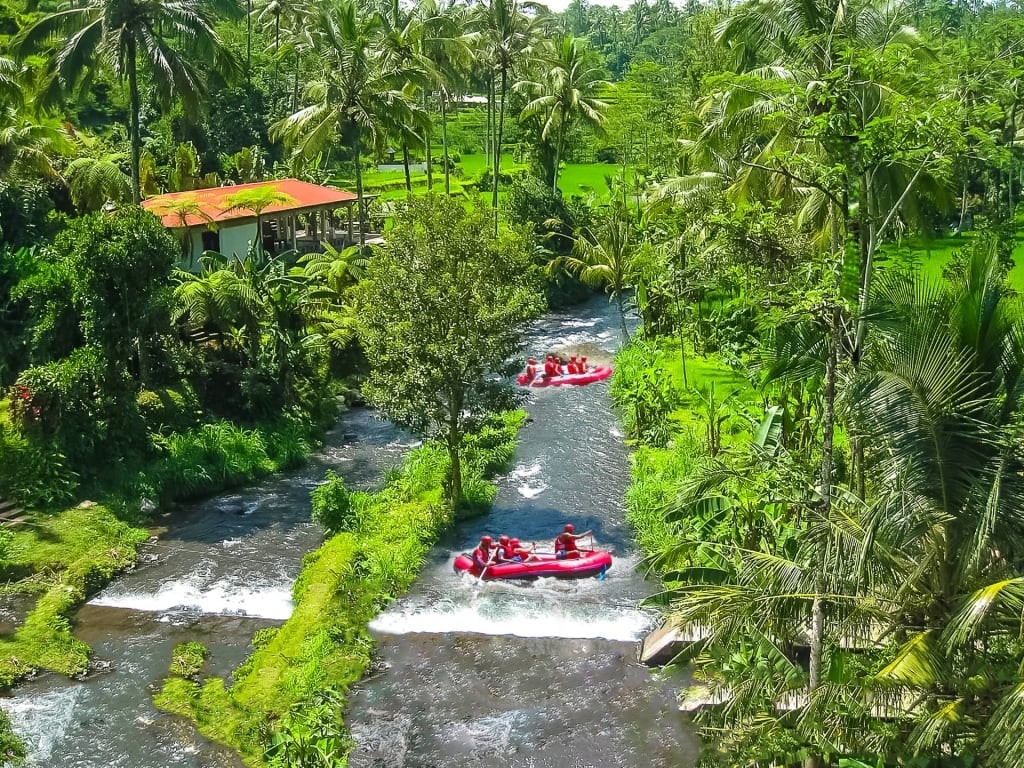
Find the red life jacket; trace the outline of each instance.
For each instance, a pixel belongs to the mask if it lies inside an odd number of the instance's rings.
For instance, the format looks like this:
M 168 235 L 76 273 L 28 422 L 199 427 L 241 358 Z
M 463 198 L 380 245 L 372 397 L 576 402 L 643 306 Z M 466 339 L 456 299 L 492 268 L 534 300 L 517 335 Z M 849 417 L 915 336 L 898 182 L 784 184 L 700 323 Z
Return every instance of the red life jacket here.
M 569 534 L 564 532 L 555 539 L 555 550 L 558 551 L 562 550 L 571 551 L 575 551 L 577 548 L 575 539 L 572 534 Z
M 527 378 L 532 380 L 536 375 L 536 367 L 533 365 L 527 365 L 526 370 L 526 374 Z
M 485 550 L 478 546 L 472 553 L 474 564 L 479 567 L 484 567 L 492 558 L 492 550 L 490 549 Z

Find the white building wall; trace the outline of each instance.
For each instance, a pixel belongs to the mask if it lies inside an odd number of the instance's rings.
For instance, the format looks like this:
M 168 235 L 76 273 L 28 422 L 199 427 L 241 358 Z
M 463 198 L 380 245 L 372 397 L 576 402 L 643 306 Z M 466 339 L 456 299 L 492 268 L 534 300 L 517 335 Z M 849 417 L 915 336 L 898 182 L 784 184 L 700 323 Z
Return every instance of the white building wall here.
M 257 231 L 255 220 L 235 225 L 220 225 L 219 232 L 220 252 L 226 256 L 236 255 L 243 258 L 247 255 L 251 243 L 255 240 Z M 200 248 L 196 253 L 202 253 Z M 200 247 L 201 245 L 201 233 L 200 236 Z

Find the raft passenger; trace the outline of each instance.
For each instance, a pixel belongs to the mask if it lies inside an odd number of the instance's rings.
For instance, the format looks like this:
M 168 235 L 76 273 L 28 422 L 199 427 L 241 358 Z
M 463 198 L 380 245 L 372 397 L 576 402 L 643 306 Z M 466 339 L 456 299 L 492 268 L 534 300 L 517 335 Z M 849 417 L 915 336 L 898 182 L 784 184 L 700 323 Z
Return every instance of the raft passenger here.
M 562 533 L 557 536 L 554 542 L 554 546 L 555 554 L 557 559 L 575 559 L 581 557 L 581 554 L 577 547 L 576 540 L 592 535 L 591 529 L 581 534 L 574 534 L 574 524 L 566 524 Z
M 496 562 L 500 563 L 513 562 L 514 551 L 510 545 L 510 537 L 507 535 L 501 535 L 499 538 L 499 544 L 496 550 Z
M 572 355 L 567 366 L 567 370 L 569 374 L 576 374 L 580 372 L 577 361 L 577 355 Z
M 525 374 L 528 381 L 532 381 L 536 377 L 537 373 L 536 360 L 532 357 L 528 359 Z
M 472 556 L 475 567 L 482 569 L 487 567 L 492 564 L 496 553 L 492 547 L 493 540 L 492 537 L 486 535 L 481 538 L 480 543 L 477 548 L 473 551 Z

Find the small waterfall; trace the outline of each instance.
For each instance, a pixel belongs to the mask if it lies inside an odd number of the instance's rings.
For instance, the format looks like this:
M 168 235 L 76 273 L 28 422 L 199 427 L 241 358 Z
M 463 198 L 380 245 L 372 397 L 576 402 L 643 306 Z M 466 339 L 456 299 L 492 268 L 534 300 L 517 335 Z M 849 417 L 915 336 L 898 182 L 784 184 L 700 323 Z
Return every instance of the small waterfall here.
M 105 591 L 91 601 L 91 605 L 155 613 L 190 612 L 214 615 L 234 615 L 283 621 L 289 618 L 294 608 L 291 591 L 292 579 L 275 580 L 223 578 L 208 584 L 198 577 L 190 576 L 165 583 L 153 592 L 134 592 L 124 588 L 115 587 Z

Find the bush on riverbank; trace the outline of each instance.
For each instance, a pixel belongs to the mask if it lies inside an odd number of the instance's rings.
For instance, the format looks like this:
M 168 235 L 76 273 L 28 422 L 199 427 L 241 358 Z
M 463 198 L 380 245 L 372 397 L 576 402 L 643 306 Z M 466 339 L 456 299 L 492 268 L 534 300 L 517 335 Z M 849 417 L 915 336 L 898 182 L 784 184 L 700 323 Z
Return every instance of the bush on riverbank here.
M 330 507 L 342 500 L 347 509 L 341 531 L 305 558 L 301 574 L 293 590 L 296 610 L 280 629 L 262 632 L 253 640 L 254 652 L 233 674 L 234 683 L 229 689 L 223 679 L 212 678 L 200 683 L 170 677 L 154 701 L 159 708 L 193 719 L 204 736 L 237 749 L 248 766 L 307 764 L 300 760 L 312 739 L 328 740 L 336 751 L 347 743 L 336 703 L 371 664 L 372 641 L 367 628 L 369 621 L 412 583 L 427 552 L 453 518 L 443 499 L 443 486 L 448 472 L 446 451 L 438 445 L 429 444 L 411 451 L 400 468 L 389 472 L 384 487 L 375 493 L 349 492 L 336 475 L 314 491 L 313 503 L 323 516 L 330 517 Z M 483 469 L 492 474 L 511 458 L 516 433 L 526 417 L 522 411 L 489 418 L 468 444 L 467 479 L 484 484 Z

